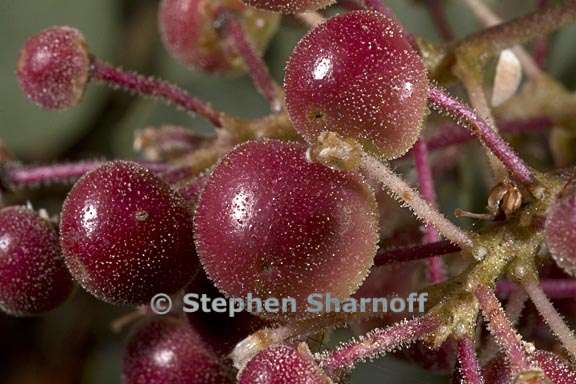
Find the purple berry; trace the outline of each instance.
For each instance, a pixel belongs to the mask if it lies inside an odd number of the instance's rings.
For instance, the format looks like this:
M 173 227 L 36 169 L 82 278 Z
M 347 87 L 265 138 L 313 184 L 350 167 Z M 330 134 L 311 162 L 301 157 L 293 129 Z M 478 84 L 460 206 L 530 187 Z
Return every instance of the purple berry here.
M 300 41 L 292 53 L 287 65 L 284 85 L 288 112 L 297 131 L 313 143 L 322 131 L 332 131 L 359 141 L 371 150 L 389 159 L 398 157 L 406 153 L 416 141 L 421 131 L 423 119 L 426 111 L 428 83 L 424 64 L 405 37 L 401 26 L 382 14 L 371 11 L 354 11 L 333 18 L 315 28 Z
M 142 166 L 130 162 L 116 161 L 106 164 L 82 177 L 71 190 L 63 206 L 61 221 L 61 243 L 67 264 L 72 274 L 86 290 L 104 301 L 119 304 L 136 304 L 145 303 L 157 293 L 173 293 L 182 288 L 189 282 L 198 265 L 194 250 L 192 214 L 183 199 L 171 190 L 169 186 Z
M 228 378 L 226 370 L 212 350 L 204 343 L 198 334 L 184 321 L 169 317 L 158 319 L 149 322 L 140 328 L 131 336 L 124 355 L 123 364 L 123 384 L 225 384 L 233 382 Z
M 545 231 L 546 241 L 551 254 L 558 265 L 567 273 L 576 277 L 576 188 L 572 185 L 568 185 L 548 211 L 545 226 Z
M 56 26 L 44 30 L 38 34 L 28 39 L 21 51 L 17 67 L 17 75 L 22 89 L 30 100 L 41 107 L 48 109 L 64 109 L 77 105 L 81 100 L 89 79 L 90 67 L 90 58 L 86 43 L 83 36 L 78 30 L 64 26 Z
M 256 355 L 246 366 L 240 373 L 239 384 L 329 384 L 333 382 L 321 371 L 303 343 L 298 348 L 282 345 L 269 348 Z
M 306 146 L 276 141 L 248 142 L 237 147 L 223 159 L 213 172 L 203 191 L 197 208 L 195 221 L 197 250 L 206 272 L 220 290 L 229 296 L 243 297 L 250 293 L 262 299 L 292 297 L 299 303 L 305 303 L 308 296 L 314 293 L 327 293 L 340 298 L 348 297 L 359 287 L 372 266 L 378 239 L 378 217 L 373 193 L 358 174 L 336 171 L 306 159 Z M 295 314 L 289 313 L 285 315 L 302 316 L 301 304 Z
M 36 315 L 52 310 L 64 302 L 69 296 L 73 287 L 72 281 L 61 256 L 56 227 L 41 217 L 31 209 L 24 207 L 9 207 L 0 210 L 0 309 L 9 314 L 19 316 Z
M 335 0 L 243 0 L 244 3 L 250 6 L 262 9 L 285 13 L 294 13 L 320 9 L 335 3 Z
M 223 8 L 235 12 L 238 16 L 252 43 L 258 52 L 263 52 L 278 28 L 279 22 L 279 16 L 269 12 L 260 11 L 246 7 L 238 0 L 162 0 L 160 7 L 159 23 L 164 44 L 170 53 L 179 61 L 188 67 L 210 72 L 223 72 L 244 69 L 244 62 L 236 53 L 229 41 L 216 30 L 219 11 Z

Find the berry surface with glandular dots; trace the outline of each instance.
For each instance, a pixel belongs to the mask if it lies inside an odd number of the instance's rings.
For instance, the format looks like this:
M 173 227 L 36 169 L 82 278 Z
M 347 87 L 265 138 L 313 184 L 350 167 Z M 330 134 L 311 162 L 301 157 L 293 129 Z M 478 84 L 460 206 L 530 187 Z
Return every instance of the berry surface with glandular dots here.
M 545 235 L 548 248 L 553 258 L 560 267 L 567 273 L 576 277 L 576 185 L 573 180 L 567 185 L 565 189 L 551 207 L 548 212 L 545 224 Z
M 140 304 L 148 302 L 155 294 L 162 293 L 171 294 L 184 287 L 191 279 L 198 266 L 194 248 L 192 214 L 185 201 L 160 179 L 138 164 L 124 161 L 115 161 L 106 164 L 82 177 L 75 185 L 64 202 L 61 219 L 61 243 L 66 262 L 72 274 L 85 289 L 103 301 L 118 304 Z
M 123 384 L 223 384 L 232 383 L 227 371 L 213 351 L 203 342 L 199 334 L 184 321 L 171 317 L 152 320 L 138 328 L 135 333 L 131 336 L 125 351 L 123 362 Z
M 61 255 L 56 226 L 51 223 L 29 208 L 25 207 L 10 207 L 0 210 L 0 309 L 7 313 L 18 316 L 36 315 L 52 310 L 64 302 L 69 296 L 73 288 L 72 280 L 67 270 Z
M 195 218 L 196 243 L 199 256 L 206 272 L 220 290 L 229 296 L 243 297 L 250 293 L 262 299 L 293 297 L 298 305 L 297 311 L 279 314 L 286 316 L 302 316 L 309 295 L 329 293 L 335 297 L 344 298 L 355 292 L 372 267 L 378 239 L 378 214 L 373 193 L 360 175 L 333 170 L 307 160 L 305 145 L 275 141 L 256 141 L 238 146 L 222 160 L 212 173 L 201 195 Z
M 76 29 L 63 26 L 49 28 L 28 39 L 21 51 L 17 66 L 17 75 L 20 85 L 28 99 L 46 109 L 64 109 L 77 105 L 81 100 L 89 79 L 90 65 L 90 56 L 83 35 Z
M 326 7 L 331 4 L 335 3 L 335 0 L 243 0 L 243 2 L 250 6 L 262 9 L 285 13 L 291 13 L 311 11 Z
M 313 360 L 311 354 L 302 345 L 296 348 L 284 345 L 280 345 L 269 348 L 256 355 L 246 366 L 240 373 L 239 384 L 330 384 L 331 380 L 323 373 Z
M 243 61 L 236 53 L 228 40 L 217 29 L 220 10 L 232 11 L 240 19 L 250 41 L 259 53 L 263 52 L 278 28 L 280 16 L 276 14 L 247 7 L 238 0 L 163 0 L 160 5 L 159 16 L 159 25 L 164 45 L 171 55 L 184 65 L 192 69 L 198 69 L 208 72 L 226 72 L 242 70 L 245 68 Z
M 398 157 L 406 153 L 416 141 L 422 129 L 422 124 L 427 108 L 428 81 L 424 65 L 418 54 L 406 39 L 401 26 L 395 21 L 379 13 L 371 11 L 356 11 L 337 16 L 320 25 L 307 34 L 294 49 L 287 64 L 284 85 L 287 109 L 296 130 L 310 142 L 314 142 L 322 131 L 334 131 L 345 137 L 353 138 L 361 142 L 367 149 L 389 159 Z

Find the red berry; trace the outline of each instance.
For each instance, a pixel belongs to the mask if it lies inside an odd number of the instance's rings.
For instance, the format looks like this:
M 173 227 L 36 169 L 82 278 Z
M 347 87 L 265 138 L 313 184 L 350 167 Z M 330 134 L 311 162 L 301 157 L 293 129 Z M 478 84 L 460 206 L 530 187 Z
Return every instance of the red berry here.
M 382 14 L 371 11 L 354 11 L 333 18 L 315 28 L 300 41 L 292 53 L 287 66 L 284 85 L 288 112 L 295 127 L 306 139 L 313 142 L 322 131 L 334 131 L 345 137 L 350 137 L 360 141 L 369 150 L 375 151 L 387 158 L 396 158 L 407 152 L 419 137 L 426 108 L 428 83 L 424 63 L 405 38 L 401 26 L 395 21 Z
M 197 208 L 195 221 L 197 250 L 206 272 L 220 290 L 229 296 L 243 297 L 250 293 L 261 299 L 293 297 L 297 303 L 305 303 L 309 295 L 315 293 L 328 293 L 339 298 L 348 297 L 359 287 L 372 266 L 378 239 L 378 217 L 373 193 L 359 175 L 334 170 L 306 160 L 306 146 L 276 141 L 262 141 L 243 144 L 228 154 L 214 170 L 203 191 Z M 303 304 L 298 307 L 298 316 L 304 308 Z
M 55 226 L 41 217 L 31 209 L 24 207 L 10 207 L 0 210 L 0 309 L 9 314 L 20 316 L 34 315 L 49 311 L 57 307 L 65 301 L 71 293 L 73 286 L 72 281 L 62 258 L 58 242 L 58 235 Z
M 151 321 L 140 328 L 131 336 L 125 352 L 123 364 L 123 384 L 224 384 L 233 382 L 228 378 L 225 368 L 214 353 L 202 340 L 195 330 L 183 321 L 169 317 Z
M 41 107 L 48 109 L 64 109 L 74 106 L 80 102 L 84 93 L 89 78 L 90 68 L 90 56 L 83 35 L 77 30 L 69 27 L 59 26 L 49 28 L 28 39 L 21 51 L 17 67 L 17 75 L 22 89 L 30 100 Z
M 106 164 L 82 177 L 74 186 L 63 205 L 61 221 L 61 243 L 67 264 L 72 274 L 86 290 L 104 301 L 120 304 L 135 304 L 146 303 L 156 293 L 173 293 L 182 288 L 189 282 L 198 265 L 194 249 L 192 216 L 183 199 L 175 194 L 166 183 L 141 166 L 131 162 L 115 161 Z
M 239 384 L 328 384 L 332 383 L 316 364 L 304 344 L 302 344 L 297 348 L 295 348 L 283 345 L 271 347 L 257 354 L 246 366 L 240 373 Z
M 191 68 L 195 68 L 210 72 L 218 72 L 239 70 L 244 68 L 243 60 L 239 57 L 227 39 L 220 35 L 216 28 L 219 12 L 221 8 L 236 12 L 251 42 L 258 52 L 263 52 L 278 28 L 279 22 L 279 16 L 272 13 L 260 11 L 246 7 L 238 0 L 162 0 L 159 15 L 159 23 L 164 44 L 170 53 L 183 64 Z
M 576 189 L 573 185 L 569 185 L 558 198 L 548 211 L 545 226 L 545 235 L 547 244 L 551 254 L 558 265 L 567 273 L 573 276 L 576 276 L 576 239 Z
M 336 2 L 335 0 L 243 0 L 243 2 L 250 6 L 262 9 L 285 13 L 294 13 L 315 10 L 325 7 Z

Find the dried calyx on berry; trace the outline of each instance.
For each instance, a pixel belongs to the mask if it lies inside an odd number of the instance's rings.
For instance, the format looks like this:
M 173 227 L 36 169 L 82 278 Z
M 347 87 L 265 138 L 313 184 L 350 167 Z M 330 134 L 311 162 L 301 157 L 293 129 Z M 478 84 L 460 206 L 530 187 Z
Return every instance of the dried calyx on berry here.
M 27 40 L 21 51 L 17 66 L 17 75 L 20 85 L 29 99 L 41 107 L 48 109 L 65 109 L 76 105 L 81 101 L 90 76 L 90 57 L 86 43 L 82 34 L 76 29 L 64 26 L 56 26 L 44 30 Z
M 363 144 L 365 148 L 389 159 L 403 155 L 413 146 L 420 134 L 426 110 L 428 83 L 425 67 L 421 59 L 405 37 L 402 27 L 395 21 L 379 13 L 371 11 L 355 11 L 334 17 L 315 28 L 300 41 L 292 53 L 286 68 L 284 84 L 288 112 L 296 130 L 310 142 L 314 142 L 322 131 L 333 131 L 347 138 L 352 138 Z
M 247 7 L 238 0 L 163 0 L 160 5 L 159 22 L 161 33 L 165 47 L 177 60 L 189 68 L 198 69 L 209 72 L 224 72 L 244 70 L 246 66 L 226 37 L 222 36 L 217 27 L 220 14 L 222 10 L 233 12 L 240 20 L 249 39 L 257 52 L 262 53 L 278 29 L 280 19 L 279 15 Z
M 169 185 L 143 167 L 135 163 L 123 161 L 115 161 L 106 164 L 82 177 L 72 188 L 63 205 L 60 226 L 61 244 L 67 265 L 75 279 L 88 291 L 102 300 L 116 304 L 145 304 L 157 293 L 174 293 L 185 286 L 191 279 L 198 266 L 193 243 L 193 224 L 191 211 L 184 200 L 171 189 Z
M 304 311 L 307 297 L 312 294 L 329 294 L 338 298 L 346 298 L 357 290 L 372 266 L 378 240 L 378 213 L 373 193 L 360 175 L 330 169 L 320 164 L 308 162 L 305 145 L 275 141 L 255 141 L 238 146 L 226 156 L 214 170 L 202 192 L 195 216 L 196 245 L 200 259 L 208 275 L 222 292 L 230 296 L 244 297 L 249 293 L 261 298 L 294 298 L 297 304 L 296 312 L 289 310 L 275 316 L 294 317 L 311 316 Z
M 317 10 L 328 6 L 335 3 L 337 0 L 241 0 L 246 4 L 253 7 L 273 11 L 285 13 L 293 13 Z
M 31 209 L 26 207 L 14 206 L 0 209 L 0 309 L 7 313 L 18 316 L 28 316 L 40 314 L 51 310 L 57 307 L 67 299 L 72 291 L 73 284 L 62 258 L 58 241 L 58 233 L 55 225 Z

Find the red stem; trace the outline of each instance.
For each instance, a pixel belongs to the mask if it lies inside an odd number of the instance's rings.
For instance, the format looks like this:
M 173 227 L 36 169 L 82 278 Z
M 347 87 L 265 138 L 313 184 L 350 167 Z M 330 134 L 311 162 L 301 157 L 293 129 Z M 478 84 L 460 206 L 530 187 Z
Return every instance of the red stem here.
M 116 88 L 120 88 L 126 90 L 142 95 L 160 99 L 170 104 L 174 104 L 184 109 L 185 111 L 195 113 L 206 119 L 216 127 L 223 127 L 223 113 L 214 109 L 207 103 L 191 95 L 186 91 L 170 83 L 113 67 L 109 64 L 98 59 L 93 59 L 91 75 L 93 79 L 106 83 Z
M 396 17 L 392 10 L 387 6 L 384 4 L 382 0 L 363 0 L 366 8 L 374 10 L 382 13 L 388 17 L 394 19 L 396 19 Z
M 444 0 L 425 0 L 426 5 L 431 18 L 435 25 L 440 35 L 444 41 L 448 42 L 454 40 L 454 34 L 452 29 L 447 19 L 444 6 L 442 2 Z
M 361 0 L 341 0 L 337 3 L 346 10 L 351 11 L 357 10 L 361 10 L 365 9 L 365 8 L 364 4 L 359 4 L 363 1 Z
M 572 299 L 576 297 L 576 280 L 572 279 L 545 279 L 540 281 L 540 286 L 547 296 L 551 299 Z M 497 295 L 502 298 L 508 297 L 513 290 L 520 289 L 520 287 L 511 281 L 500 281 L 497 285 Z
M 443 240 L 437 242 L 420 245 L 414 245 L 402 248 L 384 249 L 379 250 L 375 258 L 375 265 L 379 266 L 396 263 L 406 262 L 444 255 L 460 251 L 461 248 L 447 240 Z
M 437 199 L 431 167 L 429 161 L 429 157 L 427 144 L 423 139 L 419 139 L 415 145 L 413 151 L 417 176 L 422 198 L 435 207 L 437 206 Z M 427 271 L 430 282 L 437 283 L 445 279 L 444 265 L 442 259 L 438 257 L 427 259 Z M 424 244 L 440 241 L 440 236 L 433 226 L 426 225 L 423 240 Z
M 533 58 L 535 62 L 539 68 L 543 69 L 545 68 L 550 49 L 549 43 L 550 41 L 548 36 L 543 36 L 536 40 L 534 44 L 533 53 Z M 546 8 L 549 4 L 549 0 L 538 0 L 537 9 L 540 10 Z
M 514 376 L 519 373 L 530 369 L 531 364 L 528 356 L 520 337 L 514 328 L 493 291 L 485 286 L 481 285 L 474 291 L 488 325 L 488 327 L 495 340 L 505 354 L 512 370 Z
M 85 174 L 103 165 L 106 161 L 83 161 L 85 162 L 56 164 L 37 166 L 24 166 L 8 165 L 4 171 L 3 177 L 4 183 L 12 189 L 31 187 L 44 184 L 46 185 L 55 184 L 70 184 Z M 168 170 L 169 166 L 165 164 L 144 162 L 142 165 L 154 172 L 160 174 Z
M 413 342 L 421 338 L 434 331 L 438 326 L 438 321 L 429 315 L 412 320 L 401 322 L 384 329 L 377 329 L 360 338 L 360 339 L 343 345 L 321 357 L 320 361 L 320 365 L 329 376 L 333 376 L 338 372 L 352 369 L 355 364 L 361 361 L 374 358 L 399 347 Z
M 222 12 L 223 24 L 223 28 L 226 35 L 232 40 L 234 48 L 244 61 L 255 84 L 260 93 L 268 100 L 274 111 L 281 111 L 283 103 L 280 88 L 272 77 L 265 63 L 262 58 L 256 51 L 252 43 L 248 40 L 244 29 L 242 25 L 236 17 L 228 12 Z
M 432 136 L 427 140 L 428 149 L 431 151 L 444 148 L 451 146 L 461 144 L 473 140 L 474 136 L 469 131 L 465 130 L 458 126 L 453 124 L 449 124 L 439 130 L 439 133 Z M 548 130 L 554 126 L 554 122 L 549 117 L 535 117 L 535 118 L 516 120 L 511 120 L 498 122 L 498 127 L 500 132 L 508 134 L 515 134 L 531 132 L 542 132 Z
M 443 90 L 435 87 L 430 87 L 429 96 L 429 103 L 432 108 L 439 112 L 447 115 L 465 125 L 471 132 L 481 140 L 484 144 L 503 164 L 508 170 L 513 178 L 517 181 L 523 184 L 533 184 L 534 177 L 531 171 L 521 158 L 519 158 L 506 142 L 475 112 L 469 107 L 455 99 Z
M 457 341 L 458 368 L 459 370 L 462 384 L 483 384 L 484 380 L 482 376 L 479 362 L 477 358 L 474 342 L 467 336 L 464 336 Z

